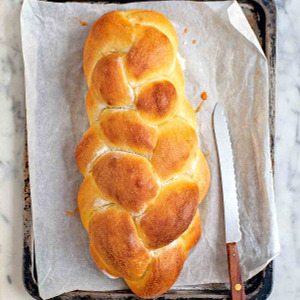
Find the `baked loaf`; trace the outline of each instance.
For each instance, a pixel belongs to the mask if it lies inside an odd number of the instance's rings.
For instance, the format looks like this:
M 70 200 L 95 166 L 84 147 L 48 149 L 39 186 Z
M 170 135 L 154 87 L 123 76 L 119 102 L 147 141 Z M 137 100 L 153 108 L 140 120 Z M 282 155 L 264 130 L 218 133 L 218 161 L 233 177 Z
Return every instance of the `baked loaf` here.
M 178 41 L 176 33 L 170 22 L 160 13 L 143 10 L 131 10 L 122 12 L 115 11 L 107 13 L 95 22 L 91 29 L 84 48 L 84 70 L 88 86 L 86 107 L 90 125 L 76 149 L 76 161 L 79 169 L 85 177 L 78 195 L 78 202 L 81 218 L 90 238 L 90 248 L 94 261 L 100 269 L 110 276 L 123 278 L 135 294 L 143 298 L 152 298 L 164 293 L 173 285 L 180 273 L 188 252 L 199 240 L 201 233 L 201 226 L 198 205 L 208 191 L 210 179 L 209 169 L 204 156 L 198 147 L 196 130 L 197 124 L 194 110 L 184 95 L 185 89 L 184 76 L 177 57 Z

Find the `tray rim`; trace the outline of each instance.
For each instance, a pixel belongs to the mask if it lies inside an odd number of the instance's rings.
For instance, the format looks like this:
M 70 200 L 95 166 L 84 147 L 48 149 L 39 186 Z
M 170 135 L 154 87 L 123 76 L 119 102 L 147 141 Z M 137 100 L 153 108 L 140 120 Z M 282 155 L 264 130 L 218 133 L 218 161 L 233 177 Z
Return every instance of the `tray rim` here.
M 252 3 L 255 6 L 260 7 L 265 15 L 265 43 L 263 47 L 269 66 L 269 116 L 270 138 L 270 144 L 271 156 L 273 179 L 274 181 L 274 163 L 275 129 L 276 84 L 276 60 L 277 38 L 277 31 L 276 8 L 275 0 L 236 0 L 240 5 Z M 24 174 L 24 191 L 23 214 L 23 231 L 24 235 L 23 262 L 23 283 L 28 294 L 37 299 L 44 299 L 39 296 L 37 276 L 35 267 L 34 246 L 34 242 L 31 205 L 29 172 L 27 144 L 27 136 L 26 113 L 25 115 L 25 143 L 24 166 L 23 170 Z M 110 292 L 92 291 L 72 291 L 50 299 L 65 300 L 72 299 L 140 299 L 129 291 L 114 291 Z M 230 298 L 230 290 L 218 290 L 221 294 L 213 294 L 216 290 L 199 291 L 195 290 L 170 290 L 163 295 L 158 299 L 177 299 L 198 298 L 210 300 L 211 299 L 226 299 Z M 273 284 L 273 262 L 271 261 L 263 270 L 253 277 L 261 276 L 261 284 L 252 292 L 247 295 L 247 299 L 267 299 L 272 292 Z M 112 2 L 121 4 L 125 2 L 146 2 L 146 0 L 122 0 L 116 1 L 112 0 L 102 1 L 97 0 L 83 1 L 77 0 L 58 0 L 55 2 L 88 2 L 92 3 L 103 2 Z M 186 1 L 209 2 L 222 1 L 228 0 L 183 0 Z M 167 0 L 151 0 L 154 1 L 169 1 Z M 49 0 L 54 2 L 56 0 Z

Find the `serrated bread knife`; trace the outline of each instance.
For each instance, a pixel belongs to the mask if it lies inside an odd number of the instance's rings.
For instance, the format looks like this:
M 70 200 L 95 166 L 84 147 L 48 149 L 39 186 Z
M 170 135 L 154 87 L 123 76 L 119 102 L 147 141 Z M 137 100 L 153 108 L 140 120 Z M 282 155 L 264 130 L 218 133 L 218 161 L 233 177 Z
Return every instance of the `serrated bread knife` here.
M 228 260 L 230 280 L 232 300 L 242 300 L 246 299 L 242 279 L 238 251 L 237 242 L 241 240 L 241 235 L 239 223 L 239 217 L 234 168 L 232 147 L 228 128 L 227 119 L 222 104 L 217 104 L 214 111 L 214 130 L 218 152 L 222 185 L 224 210 L 225 226 L 226 241 Z

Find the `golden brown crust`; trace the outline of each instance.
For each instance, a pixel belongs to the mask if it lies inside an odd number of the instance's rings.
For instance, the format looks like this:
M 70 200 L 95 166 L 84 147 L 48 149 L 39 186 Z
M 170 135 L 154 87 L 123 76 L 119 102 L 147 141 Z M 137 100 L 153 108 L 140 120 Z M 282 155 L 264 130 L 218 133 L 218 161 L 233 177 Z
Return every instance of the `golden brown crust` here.
M 105 145 L 100 136 L 100 125 L 96 123 L 90 127 L 86 132 L 77 147 L 75 153 L 75 160 L 80 171 L 83 175 L 87 175 L 87 173 L 92 169 L 92 164 L 97 158 L 99 152 L 103 149 Z
M 185 80 L 184 76 L 180 63 L 178 59 L 176 59 L 175 65 L 173 69 L 168 75 L 167 77 L 169 81 L 171 81 L 175 87 L 178 95 L 180 95 L 178 94 L 184 95 L 185 91 Z
M 143 121 L 135 110 L 126 111 L 122 110 L 117 111 L 113 110 L 105 110 L 101 115 L 100 121 L 103 137 L 108 145 L 110 146 L 133 151 L 145 155 L 151 155 L 153 151 L 157 141 L 157 129 L 149 125 Z
M 155 198 L 158 192 L 158 186 L 150 164 L 147 159 L 133 154 L 117 152 L 111 152 L 101 157 L 95 165 L 92 173 L 100 192 L 105 198 L 118 204 L 128 211 L 134 213 L 138 213 L 142 212 L 149 201 Z
M 201 221 L 199 213 L 199 211 L 198 210 L 192 221 L 189 227 L 181 236 L 181 238 L 183 241 L 187 251 L 188 251 L 194 247 L 197 243 L 199 240 L 201 236 Z
M 166 35 L 168 37 L 172 44 L 174 48 L 175 53 L 177 52 L 178 48 L 178 39 L 177 34 L 174 28 L 168 19 L 162 14 L 158 12 L 146 10 L 136 9 L 138 10 L 130 10 L 126 12 L 124 12 L 127 18 L 133 25 L 137 24 L 145 26 L 151 26 L 156 28 Z
M 94 213 L 89 223 L 89 231 L 91 243 L 103 262 L 122 276 L 131 280 L 135 280 L 142 276 L 149 264 L 151 258 L 148 250 L 141 243 L 136 231 L 132 218 L 128 213 L 113 206 Z
M 134 37 L 135 31 L 133 26 L 126 18 L 122 12 L 114 11 L 108 13 L 104 15 L 94 23 L 91 29 L 84 48 L 84 70 L 88 86 L 90 86 L 90 81 L 93 69 L 98 60 L 112 50 L 115 52 L 122 52 L 129 49 L 134 41 Z
M 85 105 L 86 105 L 86 109 L 89 121 L 89 124 L 92 125 L 99 117 L 101 112 L 104 107 L 104 105 L 97 101 L 92 94 L 91 89 L 89 89 L 87 93 Z
M 85 177 L 83 182 L 79 190 L 77 202 L 78 202 L 78 206 L 81 217 L 82 222 L 86 229 L 88 230 L 88 224 L 92 214 L 94 213 L 96 209 L 98 209 L 107 204 L 107 202 L 103 199 L 95 182 L 91 173 Z
M 137 34 L 136 39 L 127 55 L 125 64 L 129 77 L 132 82 L 137 81 L 137 82 L 155 77 L 168 73 L 175 62 L 174 49 L 168 37 L 154 27 L 144 27 L 137 24 L 136 26 Z
M 180 107 L 178 115 L 188 122 L 190 126 L 194 128 L 196 131 L 197 125 L 197 121 L 195 112 L 191 104 L 184 95 L 180 95 L 181 100 L 180 103 L 181 104 Z
M 197 206 L 207 192 L 210 181 L 209 169 L 204 156 L 198 147 L 196 116 L 192 106 L 186 98 L 184 75 L 177 56 L 178 40 L 175 30 L 166 17 L 154 11 L 138 10 L 131 10 L 121 12 L 113 11 L 104 15 L 92 26 L 84 48 L 84 69 L 88 87 L 86 106 L 90 126 L 77 147 L 75 157 L 79 168 L 85 177 L 78 195 L 78 205 L 83 224 L 89 232 L 91 254 L 97 266 L 107 274 L 116 277 L 123 277 L 134 293 L 143 298 L 152 298 L 161 295 L 173 285 L 180 273 L 188 252 L 199 240 L 201 233 L 201 223 Z
M 137 295 L 142 298 L 153 298 L 158 296 L 164 293 L 173 285 L 180 273 L 187 255 L 186 249 L 182 243 L 176 241 L 175 244 L 170 245 L 155 251 L 154 257 L 152 259 L 149 267 L 142 278 L 136 281 L 125 279 L 131 290 Z
M 142 216 L 138 223 L 138 228 L 139 234 L 143 240 L 147 248 L 151 249 L 155 249 L 163 247 L 167 245 L 179 237 L 189 226 L 192 221 L 197 210 L 199 199 L 199 189 L 196 183 L 189 180 L 182 179 L 163 186 L 163 187 L 158 197 L 147 212 Z
M 177 174 L 188 170 L 191 166 L 195 159 L 197 151 L 197 136 L 195 130 L 186 122 L 180 118 L 176 118 L 159 126 L 159 130 L 158 141 L 151 161 L 155 170 L 161 179 L 165 181 L 173 177 Z
M 210 172 L 208 164 L 205 158 L 205 157 L 200 149 L 198 149 L 197 154 L 197 160 L 196 165 L 192 174 L 191 174 L 194 181 L 198 184 L 200 193 L 199 198 L 199 203 L 203 200 L 207 193 L 210 186 Z
M 156 123 L 160 123 L 172 117 L 175 113 L 178 106 L 178 98 L 176 90 L 173 84 L 167 80 L 158 81 L 152 82 L 142 88 L 138 96 L 136 104 L 137 109 L 141 115 L 146 121 Z
M 103 271 L 107 273 L 111 276 L 113 277 L 117 277 L 117 278 L 122 276 L 120 273 L 116 272 L 116 270 L 108 266 L 103 262 L 98 254 L 98 253 L 95 248 L 91 243 L 90 245 L 90 251 L 93 259 L 98 268 Z
M 91 89 L 92 93 L 97 100 L 111 106 L 118 106 L 129 105 L 133 100 L 133 92 L 131 88 L 128 84 L 126 78 L 123 68 L 123 54 L 118 54 L 114 53 L 104 57 L 98 61 L 93 71 L 91 85 Z

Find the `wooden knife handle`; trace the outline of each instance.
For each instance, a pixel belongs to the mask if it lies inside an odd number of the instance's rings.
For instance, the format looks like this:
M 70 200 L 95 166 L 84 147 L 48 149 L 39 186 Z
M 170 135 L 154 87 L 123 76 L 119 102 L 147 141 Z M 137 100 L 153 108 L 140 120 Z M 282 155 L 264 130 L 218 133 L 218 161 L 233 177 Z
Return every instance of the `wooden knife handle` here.
M 238 248 L 236 243 L 228 243 L 227 246 L 228 262 L 229 266 L 229 270 L 231 289 L 232 300 L 244 300 L 246 299 L 245 292 L 242 280 L 240 265 L 239 261 Z

